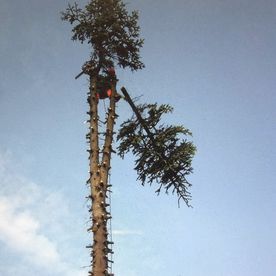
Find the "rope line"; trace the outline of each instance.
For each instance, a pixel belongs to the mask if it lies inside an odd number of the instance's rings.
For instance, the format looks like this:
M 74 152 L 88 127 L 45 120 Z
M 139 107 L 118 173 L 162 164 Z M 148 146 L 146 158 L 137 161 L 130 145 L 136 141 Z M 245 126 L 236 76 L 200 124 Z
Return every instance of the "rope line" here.
M 112 218 L 110 218 L 109 223 L 110 243 L 111 241 L 110 246 L 110 248 L 113 253 L 113 242 L 112 227 Z M 109 211 L 111 217 L 112 210 L 111 205 L 112 201 L 111 196 L 111 190 L 108 191 L 109 207 Z M 112 252 L 110 255 L 110 273 L 112 273 L 113 269 L 113 254 Z M 111 184 L 111 175 L 110 171 L 108 176 L 109 182 L 110 186 Z

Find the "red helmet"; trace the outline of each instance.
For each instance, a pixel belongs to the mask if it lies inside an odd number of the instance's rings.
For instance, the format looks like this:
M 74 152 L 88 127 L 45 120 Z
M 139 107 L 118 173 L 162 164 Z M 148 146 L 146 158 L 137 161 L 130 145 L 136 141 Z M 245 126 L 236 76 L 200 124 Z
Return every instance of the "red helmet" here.
M 115 69 L 112 67 L 111 67 L 107 69 L 109 75 L 111 76 L 115 76 L 116 72 L 115 74 Z

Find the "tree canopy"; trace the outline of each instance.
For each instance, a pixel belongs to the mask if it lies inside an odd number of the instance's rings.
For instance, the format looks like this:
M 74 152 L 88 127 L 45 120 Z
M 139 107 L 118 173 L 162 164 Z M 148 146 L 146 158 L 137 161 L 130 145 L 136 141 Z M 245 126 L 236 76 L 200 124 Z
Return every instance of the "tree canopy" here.
M 93 0 L 88 3 L 84 9 L 79 8 L 78 4 L 68 5 L 67 9 L 62 14 L 62 19 L 75 26 L 72 29 L 72 40 L 78 40 L 82 43 L 86 40 L 92 47 L 91 59 L 90 61 L 98 72 L 102 69 L 116 65 L 123 68 L 129 67 L 132 70 L 142 69 L 144 65 L 140 60 L 140 49 L 145 41 L 139 37 L 140 28 L 137 23 L 138 19 L 138 11 L 127 12 L 126 5 L 120 0 Z

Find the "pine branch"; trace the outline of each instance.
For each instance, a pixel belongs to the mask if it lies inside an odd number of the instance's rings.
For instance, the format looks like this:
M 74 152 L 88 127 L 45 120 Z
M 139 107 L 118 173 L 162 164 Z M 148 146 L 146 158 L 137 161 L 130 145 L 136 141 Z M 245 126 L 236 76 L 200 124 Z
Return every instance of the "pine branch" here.
M 176 192 L 179 200 L 184 200 L 187 206 L 190 206 L 189 202 L 191 198 L 190 192 L 188 190 L 192 185 L 187 181 L 186 176 L 192 172 L 191 162 L 196 150 L 192 142 L 188 141 L 182 137 L 191 136 L 191 132 L 182 126 L 175 126 L 171 125 L 165 126 L 161 123 L 161 119 L 162 115 L 173 111 L 172 107 L 168 105 L 147 104 L 135 106 L 129 97 L 127 92 L 123 87 L 122 91 L 130 104 L 136 116 L 124 122 L 121 126 L 117 139 L 120 143 L 118 148 L 120 157 L 121 155 L 122 159 L 127 152 L 132 151 L 135 157 L 135 169 L 138 175 L 138 179 L 142 182 L 143 186 L 147 181 L 150 185 L 154 182 L 159 183 L 159 187 L 156 191 L 158 195 L 163 187 L 166 193 L 172 190 L 172 193 Z

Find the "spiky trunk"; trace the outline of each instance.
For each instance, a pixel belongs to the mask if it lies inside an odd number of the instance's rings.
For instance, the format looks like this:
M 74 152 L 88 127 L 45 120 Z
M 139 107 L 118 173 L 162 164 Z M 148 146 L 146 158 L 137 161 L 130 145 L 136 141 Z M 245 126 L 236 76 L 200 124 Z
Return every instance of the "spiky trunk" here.
M 108 196 L 107 192 L 109 187 L 108 184 L 108 179 L 112 149 L 112 144 L 114 127 L 116 114 L 115 113 L 115 100 L 114 96 L 116 88 L 116 78 L 112 82 L 112 94 L 107 114 L 105 138 L 102 154 L 100 154 L 99 143 L 99 125 L 97 91 L 97 76 L 90 76 L 90 92 L 88 98 L 90 109 L 89 113 L 90 117 L 90 131 L 88 136 L 90 143 L 90 147 L 89 151 L 90 157 L 90 179 L 89 177 L 91 206 L 90 212 L 92 221 L 92 226 L 89 230 L 93 232 L 93 242 L 91 248 L 91 255 L 92 259 L 91 264 L 92 269 L 88 274 L 92 276 L 108 276 L 108 269 L 109 255 L 113 253 L 109 247 L 111 243 L 108 239 L 107 223 L 111 216 L 107 209 L 108 205 L 107 200 Z

